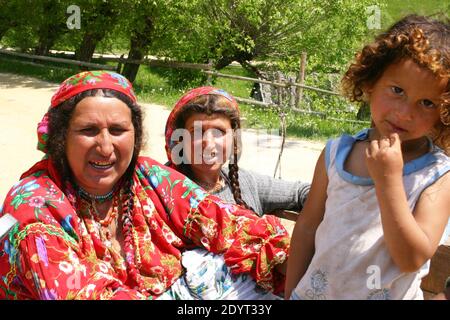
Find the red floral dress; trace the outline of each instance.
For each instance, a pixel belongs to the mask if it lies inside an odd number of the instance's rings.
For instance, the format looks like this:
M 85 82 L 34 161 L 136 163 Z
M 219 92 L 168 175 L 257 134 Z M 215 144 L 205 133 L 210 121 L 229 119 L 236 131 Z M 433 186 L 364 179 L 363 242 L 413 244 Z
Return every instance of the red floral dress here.
M 20 221 L 0 244 L 0 298 L 13 299 L 147 299 L 157 297 L 169 288 L 184 272 L 180 261 L 182 251 L 194 247 L 202 247 L 214 253 L 222 253 L 226 263 L 235 274 L 250 273 L 259 285 L 268 290 L 278 292 L 283 289 L 284 277 L 273 268 L 286 260 L 289 247 L 289 236 L 277 217 L 267 215 L 260 217 L 249 211 L 235 205 L 224 203 L 214 196 L 207 194 L 189 179 L 170 168 L 164 166 L 150 158 L 140 157 L 135 169 L 131 191 L 133 199 L 130 220 L 130 246 L 125 251 L 125 259 L 110 246 L 93 217 L 79 198 L 67 188 L 62 188 L 51 164 L 46 160 L 41 161 L 26 174 L 32 173 L 23 179 L 10 190 L 5 200 L 1 215 L 8 213 Z

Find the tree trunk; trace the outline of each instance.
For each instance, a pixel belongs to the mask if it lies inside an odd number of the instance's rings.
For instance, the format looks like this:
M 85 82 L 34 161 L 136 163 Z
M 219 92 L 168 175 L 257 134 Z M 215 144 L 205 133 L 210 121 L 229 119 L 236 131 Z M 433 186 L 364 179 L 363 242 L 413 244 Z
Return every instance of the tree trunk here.
M 125 63 L 123 70 L 122 75 L 126 77 L 129 81 L 133 83 L 135 81 L 140 65 L 138 64 L 129 63 Z M 128 54 L 128 60 L 140 60 L 144 58 L 145 54 L 145 49 L 140 46 L 132 41 L 131 42 L 131 46 L 130 50 Z
M 258 78 L 267 80 L 266 76 L 262 73 L 261 72 L 256 66 L 250 64 L 250 61 L 246 60 L 242 61 L 238 61 L 243 67 L 245 69 L 254 73 Z
M 148 51 L 151 41 L 152 35 L 154 31 L 154 26 L 151 17 L 147 16 L 144 21 L 144 27 L 135 29 L 132 31 L 132 35 L 130 41 L 130 50 L 128 54 L 128 60 L 140 60 L 144 58 Z M 135 81 L 140 65 L 131 63 L 125 63 L 124 68 L 122 73 L 129 81 L 133 83 Z
M 82 42 L 79 47 L 76 51 L 75 55 L 77 60 L 83 61 L 90 62 L 95 51 L 95 49 L 98 43 L 105 37 L 106 33 L 105 31 L 93 32 L 89 32 L 89 31 L 84 34 L 84 36 Z
M 66 28 L 66 25 L 61 22 L 59 13 L 60 5 L 58 4 L 54 5 L 53 1 L 48 0 L 42 2 L 42 8 L 43 12 L 48 13 L 45 19 L 39 20 L 38 29 L 38 44 L 35 48 L 34 51 L 36 55 L 48 55 L 49 51 L 53 46 L 59 36 L 61 36 Z
M 250 62 L 253 58 L 253 55 L 249 53 L 243 52 L 236 52 L 236 53 L 229 55 L 224 55 L 220 58 L 218 59 L 214 65 L 214 68 L 217 70 L 223 69 L 225 67 L 229 65 L 234 61 L 239 62 L 243 68 L 254 73 L 259 77 L 263 77 L 263 76 L 257 67 L 251 65 Z
M 59 24 L 55 25 L 44 25 L 40 27 L 38 44 L 34 51 L 36 55 L 48 55 L 49 51 L 53 46 L 56 41 L 64 32 L 63 26 Z
M 34 53 L 36 55 L 40 55 L 44 56 L 48 54 L 49 50 L 49 47 L 47 46 L 45 42 L 39 42 L 38 46 L 35 48 Z
M 56 37 L 53 37 L 42 35 L 39 38 L 38 45 L 35 49 L 35 54 L 38 55 L 48 55 L 49 51 L 54 44 L 56 40 Z
M 81 43 L 75 52 L 76 59 L 81 61 L 90 62 L 95 51 L 96 47 L 101 40 L 104 39 L 107 34 L 114 26 L 117 21 L 119 12 L 114 4 L 117 1 L 106 1 L 96 1 L 91 10 L 92 15 L 85 18 L 82 17 L 82 28 L 85 32 Z
M 231 58 L 227 56 L 225 57 L 223 56 L 219 59 L 218 59 L 214 65 L 214 69 L 219 70 L 220 70 L 231 64 L 234 61 L 233 58 Z

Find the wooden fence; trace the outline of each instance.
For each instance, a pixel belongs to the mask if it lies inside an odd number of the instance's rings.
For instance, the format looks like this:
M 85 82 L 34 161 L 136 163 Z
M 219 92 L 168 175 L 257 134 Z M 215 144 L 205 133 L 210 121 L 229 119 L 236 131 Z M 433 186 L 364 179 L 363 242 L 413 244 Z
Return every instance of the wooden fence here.
M 39 60 L 53 62 L 68 64 L 73 65 L 81 66 L 93 69 L 113 70 L 116 71 L 116 67 L 107 65 L 92 63 L 82 61 L 78 61 L 70 59 L 50 57 L 23 53 L 16 52 L 10 50 L 0 49 L 0 53 L 12 56 L 26 58 L 34 60 Z
M 189 63 L 166 60 L 151 59 L 135 60 L 129 60 L 123 57 L 100 57 L 106 61 L 116 62 L 117 66 L 93 63 L 63 58 L 49 57 L 17 52 L 12 50 L 0 49 L 0 54 L 30 59 L 34 61 L 39 60 L 74 65 L 91 69 L 95 69 L 112 70 L 120 73 L 122 69 L 123 64 L 130 63 L 156 67 L 179 68 L 199 70 L 208 75 L 208 81 L 210 82 L 212 77 L 216 77 L 227 78 L 239 81 L 248 81 L 254 83 L 266 84 L 279 89 L 299 88 L 296 90 L 296 96 L 290 96 L 288 103 L 283 104 L 280 97 L 277 103 L 269 103 L 247 98 L 235 97 L 238 102 L 265 107 L 269 107 L 286 108 L 287 105 L 294 112 L 319 116 L 325 119 L 335 121 L 365 124 L 370 124 L 370 121 L 365 121 L 337 118 L 328 116 L 326 113 L 298 108 L 302 103 L 304 89 L 314 91 L 323 94 L 338 96 L 341 95 L 336 92 L 310 86 L 304 84 L 305 74 L 306 54 L 302 54 L 300 69 L 298 77 L 299 83 L 291 81 L 284 81 L 279 78 L 275 81 L 226 74 L 218 72 L 213 69 L 212 63 L 206 64 Z M 295 90 L 287 90 L 287 92 L 291 92 Z M 26 63 L 24 60 L 19 62 Z

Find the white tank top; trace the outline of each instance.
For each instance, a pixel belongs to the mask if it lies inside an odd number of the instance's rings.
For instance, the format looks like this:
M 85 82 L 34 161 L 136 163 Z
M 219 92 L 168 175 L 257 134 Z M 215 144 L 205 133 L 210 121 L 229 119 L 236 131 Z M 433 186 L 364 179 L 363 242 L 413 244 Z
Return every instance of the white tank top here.
M 415 273 L 402 273 L 391 258 L 383 239 L 383 233 L 379 208 L 372 179 L 354 176 L 344 170 L 344 163 L 355 142 L 367 138 L 369 130 L 365 129 L 354 136 L 345 135 L 337 139 L 328 141 L 325 156 L 329 183 L 327 190 L 328 195 L 324 217 L 316 232 L 315 243 L 315 254 L 305 274 L 293 292 L 292 299 L 423 299 L 423 294 L 420 288 L 421 279 L 429 273 L 429 260 Z M 450 161 L 443 151 L 430 141 L 430 152 L 404 165 L 403 179 L 409 206 L 412 211 L 422 191 L 433 183 L 450 169 Z

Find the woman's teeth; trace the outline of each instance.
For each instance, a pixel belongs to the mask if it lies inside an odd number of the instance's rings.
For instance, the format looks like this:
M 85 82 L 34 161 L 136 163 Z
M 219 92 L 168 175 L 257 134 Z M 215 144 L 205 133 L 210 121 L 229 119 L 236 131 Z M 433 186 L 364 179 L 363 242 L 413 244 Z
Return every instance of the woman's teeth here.
M 95 161 L 90 162 L 90 163 L 94 168 L 101 169 L 106 169 L 112 167 L 112 165 L 115 163 L 111 162 Z

